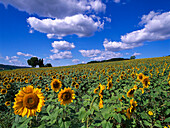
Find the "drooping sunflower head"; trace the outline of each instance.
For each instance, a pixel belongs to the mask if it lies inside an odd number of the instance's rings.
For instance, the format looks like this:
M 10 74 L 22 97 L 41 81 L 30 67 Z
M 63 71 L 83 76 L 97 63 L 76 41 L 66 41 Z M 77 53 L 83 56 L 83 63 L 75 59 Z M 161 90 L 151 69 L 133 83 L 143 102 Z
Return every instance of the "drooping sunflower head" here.
M 7 93 L 7 89 L 1 89 L 1 94 L 6 94 Z
M 151 84 L 150 83 L 149 77 L 145 76 L 142 81 L 144 87 L 147 88 L 149 88 L 147 87 Z
M 134 88 L 130 89 L 127 93 L 127 97 L 134 97 L 134 93 L 136 89 Z
M 129 120 L 131 118 L 132 114 L 130 111 L 130 109 L 129 107 L 126 111 L 126 115 L 128 118 Z
M 137 77 L 138 80 L 142 81 L 144 77 L 143 73 L 139 73 Z
M 51 83 L 51 89 L 55 91 L 56 92 L 58 92 L 62 85 L 60 80 L 58 79 L 54 79 Z
M 10 106 L 11 102 L 10 101 L 6 101 L 5 104 L 5 106 Z
M 13 108 L 14 108 L 14 113 L 17 115 L 21 115 L 23 118 L 26 114 L 28 119 L 29 116 L 35 116 L 36 114 L 36 112 L 40 112 L 42 107 L 42 106 L 46 105 L 43 103 L 45 102 L 44 99 L 43 93 L 41 93 L 41 89 L 36 88 L 32 88 L 34 87 L 30 85 L 22 88 L 21 89 L 17 95 L 16 93 L 16 98 L 13 100 L 15 100 Z
M 111 89 L 113 85 L 112 81 L 109 81 L 107 84 L 107 89 Z
M 74 90 L 70 90 L 72 89 L 68 87 L 67 89 L 65 86 L 64 91 L 62 88 L 58 95 L 59 102 L 60 101 L 62 102 L 60 103 L 61 105 L 64 104 L 62 105 L 68 104 L 74 101 L 72 100 L 75 99 L 74 95 L 75 97 Z
M 45 87 L 45 91 L 48 92 L 49 90 L 49 88 L 47 87 Z

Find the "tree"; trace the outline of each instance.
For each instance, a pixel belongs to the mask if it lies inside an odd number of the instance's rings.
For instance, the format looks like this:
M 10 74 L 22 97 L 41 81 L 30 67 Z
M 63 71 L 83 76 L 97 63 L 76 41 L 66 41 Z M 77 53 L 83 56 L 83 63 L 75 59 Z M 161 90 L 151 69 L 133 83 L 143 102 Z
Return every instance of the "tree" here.
M 136 57 L 135 56 L 131 56 L 130 59 L 135 59 Z
M 44 66 L 47 67 L 52 67 L 51 63 L 48 63 Z
M 32 67 L 36 67 L 37 64 L 38 66 L 39 62 L 37 57 L 31 57 L 31 58 L 27 60 L 28 65 L 31 65 Z
M 39 59 L 38 62 L 39 67 L 44 67 L 43 60 L 44 59 Z

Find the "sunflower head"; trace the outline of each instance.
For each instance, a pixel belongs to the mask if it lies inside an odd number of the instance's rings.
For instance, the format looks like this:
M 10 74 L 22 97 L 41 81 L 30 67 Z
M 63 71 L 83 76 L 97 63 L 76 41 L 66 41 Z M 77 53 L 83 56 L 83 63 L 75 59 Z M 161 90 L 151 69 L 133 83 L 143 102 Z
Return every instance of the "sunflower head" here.
M 134 93 L 136 89 L 134 88 L 130 89 L 127 93 L 127 97 L 134 97 Z
M 32 88 L 34 87 L 30 85 L 29 86 L 21 88 L 21 89 L 17 95 L 16 93 L 16 98 L 13 100 L 15 100 L 13 108 L 14 108 L 14 113 L 17 115 L 21 115 L 23 118 L 26 114 L 28 119 L 29 116 L 35 116 L 36 114 L 36 112 L 40 112 L 42 107 L 42 106 L 46 105 L 43 103 L 45 102 L 44 99 L 43 93 L 41 93 L 41 89 L 36 88 Z
M 117 78 L 116 81 L 117 82 L 119 83 L 120 80 Z
M 142 81 L 144 77 L 143 73 L 139 73 L 137 76 L 137 78 L 138 80 Z
M 39 76 L 39 80 L 42 80 L 44 78 L 41 76 Z
M 109 81 L 107 84 L 107 89 L 111 89 L 113 85 L 112 81 Z
M 70 90 L 72 89 L 68 87 L 67 89 L 65 86 L 64 91 L 62 88 L 58 95 L 59 102 L 60 101 L 62 102 L 59 104 L 63 105 L 68 104 L 72 102 L 73 102 L 73 99 L 75 99 L 74 95 L 75 97 L 74 90 Z
M 153 112 L 152 111 L 148 111 L 148 113 L 151 117 L 153 114 Z
M 1 89 L 1 94 L 6 94 L 7 93 L 7 89 Z
M 5 104 L 5 106 L 10 106 L 11 104 L 11 102 L 10 101 L 6 101 Z
M 60 80 L 58 79 L 54 79 L 51 83 L 51 89 L 55 91 L 56 92 L 58 92 L 62 85 Z
M 45 87 L 45 91 L 48 92 L 49 90 L 49 88 L 47 87 Z
M 79 88 L 79 84 L 77 83 L 76 82 L 75 88 L 78 89 Z
M 130 111 L 130 109 L 129 107 L 126 111 L 126 115 L 128 118 L 129 120 L 131 118 L 132 114 Z
M 95 95 L 99 89 L 100 88 L 95 88 L 94 91 Z
M 151 84 L 150 83 L 149 77 L 145 76 L 142 81 L 144 88 L 149 88 L 147 87 Z

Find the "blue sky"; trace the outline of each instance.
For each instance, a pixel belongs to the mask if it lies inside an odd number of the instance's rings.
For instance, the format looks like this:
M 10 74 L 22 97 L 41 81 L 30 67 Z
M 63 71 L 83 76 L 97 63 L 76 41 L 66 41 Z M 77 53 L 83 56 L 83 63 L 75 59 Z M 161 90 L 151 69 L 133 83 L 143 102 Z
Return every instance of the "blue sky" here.
M 170 51 L 170 0 L 107 0 L 103 1 L 97 0 L 51 0 L 51 2 L 44 0 L 14 0 L 16 1 L 8 0 L 0 0 L 0 64 L 23 65 L 27 65 L 27 60 L 33 56 L 44 59 L 44 63 L 50 63 L 54 66 L 72 65 L 74 64 L 85 63 L 94 60 L 103 60 L 117 57 L 130 58 L 130 56 L 134 55 L 138 58 L 160 57 L 169 55 Z

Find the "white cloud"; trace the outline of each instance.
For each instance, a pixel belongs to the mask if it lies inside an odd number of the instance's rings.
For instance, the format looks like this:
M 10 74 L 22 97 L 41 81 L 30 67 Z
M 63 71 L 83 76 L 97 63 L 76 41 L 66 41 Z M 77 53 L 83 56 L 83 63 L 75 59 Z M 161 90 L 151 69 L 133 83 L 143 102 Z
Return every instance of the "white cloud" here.
M 79 50 L 79 52 L 83 55 L 81 56 L 88 57 L 94 57 L 101 53 L 101 51 L 97 49 L 96 50 L 92 49 L 93 50 Z
M 73 59 L 72 62 L 75 63 L 79 63 L 81 61 L 78 59 Z
M 7 56 L 5 58 L 6 62 L 7 60 L 10 64 L 11 63 L 15 65 L 22 65 L 22 63 L 17 59 L 20 57 L 14 56 L 11 57 Z
M 123 36 L 121 36 L 121 38 L 122 42 L 127 43 L 135 43 L 135 44 L 148 41 L 154 41 L 170 39 L 170 12 L 166 12 L 161 14 L 160 13 L 156 13 L 152 11 L 147 15 L 143 15 L 141 23 L 144 24 L 145 24 L 143 29 L 135 31 L 134 31 Z
M 17 52 L 17 55 L 21 56 L 25 56 L 30 57 L 28 56 L 32 57 L 33 55 L 26 53 L 26 54 L 21 52 Z
M 55 49 L 60 50 L 70 50 L 75 48 L 75 47 L 74 43 L 70 43 L 66 41 L 55 41 L 52 43 L 52 47 Z
M 111 22 L 111 18 L 107 17 L 105 17 L 103 18 L 107 20 L 105 21 Z
M 129 55 L 131 53 L 125 53 L 125 55 Z
M 140 53 L 136 53 L 136 52 L 131 56 L 138 56 L 142 54 Z
M 140 43 L 136 44 L 137 43 L 130 43 L 132 44 L 128 43 L 130 44 L 126 43 L 113 41 L 108 41 L 108 39 L 105 39 L 103 43 L 103 47 L 104 46 L 106 51 L 119 51 L 128 49 L 132 49 L 132 48 L 141 46 L 144 44 Z
M 170 39 L 170 12 L 166 12 L 161 14 L 160 13 L 156 13 L 152 11 L 147 15 L 144 15 L 141 19 L 143 20 L 138 24 L 144 25 L 144 28 L 139 30 L 134 31 L 121 36 L 121 40 L 120 42 L 112 41 L 108 41 L 106 38 L 105 41 L 104 40 L 103 45 L 107 51 L 117 51 L 129 49 L 132 49 L 136 47 L 143 46 L 143 42 L 150 41 L 154 41 Z
M 72 57 L 72 53 L 69 51 L 65 51 L 63 52 L 59 52 L 55 54 L 51 55 L 50 55 L 49 59 L 55 60 L 60 59 L 71 59 Z
M 56 49 L 51 49 L 53 50 L 49 50 L 54 53 L 58 53 L 60 51 Z
M 53 20 L 54 19 L 43 19 L 41 20 L 37 18 L 33 17 L 29 17 L 27 20 L 27 21 L 30 25 L 32 29 L 36 30 L 42 33 L 46 33 L 48 38 L 57 38 L 59 37 L 60 39 L 65 36 L 70 35 L 76 35 L 80 37 L 87 37 L 92 36 L 95 32 L 101 30 L 99 29 L 103 29 L 104 22 L 104 20 L 102 24 L 102 22 L 98 20 L 99 21 L 94 21 L 92 17 L 88 17 L 87 15 L 78 14 L 70 17 L 66 17 L 63 19 L 57 19 L 57 18 Z
M 106 8 L 106 5 L 100 0 L 0 0 L 0 3 L 3 3 L 5 6 L 10 5 L 11 5 L 21 11 L 25 11 L 30 14 L 36 14 L 43 17 L 62 18 L 68 16 L 72 16 L 77 14 L 84 13 L 96 12 L 96 13 L 100 12 L 104 12 Z
M 83 64 L 86 64 L 86 62 L 84 61 L 80 62 Z
M 120 0 L 114 0 L 115 3 L 120 3 Z
M 93 60 L 99 61 L 104 60 L 108 60 L 108 59 L 121 57 L 123 55 L 121 53 L 117 53 L 109 51 L 102 51 L 100 55 L 96 57 L 90 58 Z

